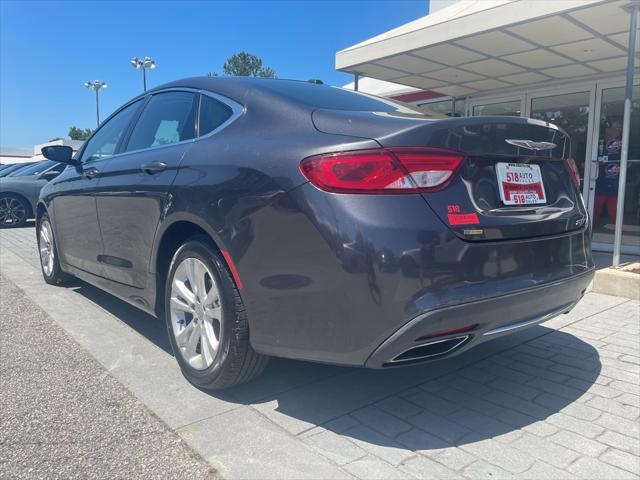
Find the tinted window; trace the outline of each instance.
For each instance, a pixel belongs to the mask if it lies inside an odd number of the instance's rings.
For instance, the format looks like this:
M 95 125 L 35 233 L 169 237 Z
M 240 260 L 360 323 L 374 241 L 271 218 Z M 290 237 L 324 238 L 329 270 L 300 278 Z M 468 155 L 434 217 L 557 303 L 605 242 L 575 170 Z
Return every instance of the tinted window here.
M 318 108 L 340 110 L 350 110 L 384 112 L 415 113 L 424 113 L 420 110 L 410 105 L 379 97 L 331 86 L 313 84 L 306 82 L 273 80 L 269 81 L 261 81 L 260 86 L 277 94 L 298 102 Z
M 232 112 L 231 108 L 224 104 L 210 97 L 201 94 L 200 114 L 199 121 L 199 135 L 202 136 L 214 130 L 226 121 L 231 116 Z
M 34 164 L 21 168 L 12 173 L 7 176 L 9 177 L 13 177 L 33 175 L 40 174 L 57 163 L 50 160 L 45 160 L 47 161 L 38 162 Z
M 154 95 L 147 104 L 134 128 L 126 149 L 128 151 L 175 143 L 195 138 L 195 128 L 196 104 L 197 96 L 189 92 L 167 92 Z
M 82 162 L 108 157 L 113 155 L 119 143 L 126 131 L 130 123 L 141 104 L 142 100 L 138 101 L 126 107 L 111 118 L 104 124 L 100 128 L 89 140 L 82 154 Z
M 50 171 L 54 171 L 59 174 L 60 173 L 65 169 L 67 165 L 63 163 L 60 163 L 58 164 L 49 170 Z

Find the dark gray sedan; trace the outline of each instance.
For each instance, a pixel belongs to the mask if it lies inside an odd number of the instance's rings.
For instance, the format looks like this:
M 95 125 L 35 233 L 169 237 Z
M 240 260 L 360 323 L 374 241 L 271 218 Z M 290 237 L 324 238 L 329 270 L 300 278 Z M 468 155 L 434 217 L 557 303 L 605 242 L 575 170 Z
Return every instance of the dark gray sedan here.
M 41 189 L 46 183 L 60 174 L 67 165 L 49 160 L 29 164 L 15 170 L 4 177 L 0 178 L 0 228 L 23 226 L 29 218 L 33 218 L 38 197 Z
M 148 312 L 165 318 L 174 354 L 188 381 L 205 388 L 225 388 L 251 379 L 264 368 L 268 355 L 354 366 L 385 369 L 450 357 L 488 340 L 527 328 L 571 310 L 583 295 L 593 275 L 589 227 L 567 134 L 552 124 L 526 118 L 490 117 L 436 119 L 403 104 L 333 87 L 297 81 L 242 78 L 190 78 L 164 85 L 134 98 L 105 121 L 73 159 L 70 147 L 44 147 L 46 157 L 72 165 L 43 188 L 36 212 L 38 241 L 44 279 L 58 285 L 71 273 Z
M 0 178 L 5 177 L 21 169 L 25 168 L 34 163 L 35 162 L 27 162 L 23 163 L 18 163 L 2 165 L 0 168 Z

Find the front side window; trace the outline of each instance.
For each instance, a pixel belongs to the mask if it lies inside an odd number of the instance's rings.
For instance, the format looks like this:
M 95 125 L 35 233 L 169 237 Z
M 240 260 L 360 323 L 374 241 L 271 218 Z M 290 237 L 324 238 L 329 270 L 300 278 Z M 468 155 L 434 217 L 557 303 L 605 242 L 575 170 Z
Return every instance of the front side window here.
M 219 101 L 205 95 L 201 95 L 200 113 L 199 120 L 199 136 L 205 135 L 213 131 L 221 125 L 231 116 L 232 112 L 231 108 Z
M 85 162 L 100 159 L 114 155 L 116 149 L 126 130 L 141 104 L 142 100 L 138 100 L 123 109 L 105 123 L 99 129 L 89 140 L 82 154 L 81 162 Z
M 63 171 L 64 171 L 67 165 L 64 163 L 59 163 L 47 171 L 47 173 L 52 172 L 59 174 Z
M 159 93 L 151 97 L 132 132 L 126 151 L 130 151 L 171 144 L 195 138 L 195 121 L 197 109 L 197 95 L 190 92 L 176 92 Z

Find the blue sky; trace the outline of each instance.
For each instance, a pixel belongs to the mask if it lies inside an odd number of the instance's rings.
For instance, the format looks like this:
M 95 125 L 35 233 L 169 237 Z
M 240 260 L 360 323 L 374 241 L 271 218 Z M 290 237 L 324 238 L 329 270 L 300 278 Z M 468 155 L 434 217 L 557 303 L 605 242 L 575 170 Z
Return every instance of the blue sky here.
M 428 0 L 351 1 L 229 2 L 199 1 L 132 2 L 120 1 L 87 2 L 75 1 L 20 1 L 0 0 L 0 147 L 30 147 L 58 136 L 65 137 L 70 126 L 95 127 L 95 106 L 93 94 L 82 86 L 85 81 L 99 79 L 108 82 L 109 87 L 101 92 L 101 119 L 142 90 L 141 73 L 129 65 L 130 57 L 150 55 L 159 67 L 148 74 L 149 87 L 187 76 L 202 75 L 211 70 L 219 71 L 229 55 L 244 50 L 259 56 L 283 78 L 307 79 L 320 78 L 326 83 L 340 85 L 351 81 L 351 76 L 334 71 L 335 52 L 407 22 L 427 14 Z

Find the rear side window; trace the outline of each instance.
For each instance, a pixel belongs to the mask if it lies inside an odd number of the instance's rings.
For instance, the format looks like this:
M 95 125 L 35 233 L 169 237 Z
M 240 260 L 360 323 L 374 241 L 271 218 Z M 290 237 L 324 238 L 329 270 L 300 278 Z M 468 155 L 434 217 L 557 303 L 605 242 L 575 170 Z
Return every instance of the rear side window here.
M 131 134 L 126 150 L 129 151 L 177 143 L 195 138 L 195 123 L 197 108 L 197 95 L 190 92 L 166 92 L 153 95 L 145 107 Z
M 201 95 L 200 113 L 199 122 L 199 136 L 205 135 L 213 131 L 225 122 L 232 115 L 232 109 L 221 102 L 205 95 Z

